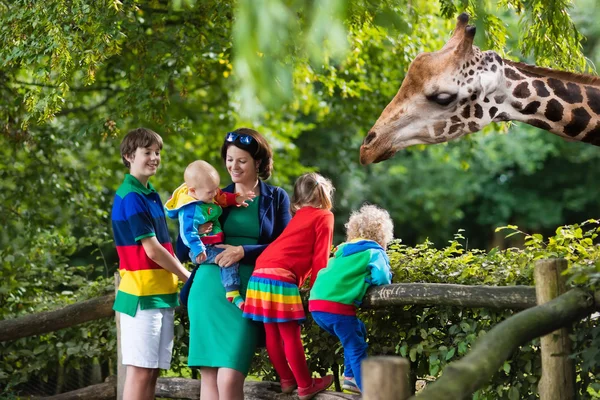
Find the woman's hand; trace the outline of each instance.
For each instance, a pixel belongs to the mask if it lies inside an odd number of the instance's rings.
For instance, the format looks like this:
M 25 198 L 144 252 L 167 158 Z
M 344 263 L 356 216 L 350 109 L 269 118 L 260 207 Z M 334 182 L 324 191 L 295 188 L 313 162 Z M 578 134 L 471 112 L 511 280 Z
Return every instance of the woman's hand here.
M 225 245 L 222 244 L 214 246 L 225 250 L 219 254 L 215 258 L 215 263 L 222 267 L 230 267 L 233 263 L 238 262 L 244 257 L 244 250 L 242 246 L 237 246 Z
M 213 228 L 213 223 L 211 222 L 207 222 L 198 226 L 198 232 L 200 235 L 207 234 L 211 232 Z

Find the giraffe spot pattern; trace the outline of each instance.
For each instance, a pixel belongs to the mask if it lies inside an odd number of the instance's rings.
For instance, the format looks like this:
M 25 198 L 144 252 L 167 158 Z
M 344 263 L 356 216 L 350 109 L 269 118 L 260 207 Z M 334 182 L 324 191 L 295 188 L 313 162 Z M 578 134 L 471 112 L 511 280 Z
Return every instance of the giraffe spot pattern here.
M 532 101 L 523 108 L 520 112 L 525 115 L 528 115 L 535 114 L 538 110 L 541 104 L 539 101 Z
M 494 102 L 495 100 L 496 104 L 503 104 L 504 100 L 505 102 L 506 96 L 504 95 L 499 95 L 494 97 Z
M 556 122 L 560 121 L 563 117 L 564 107 L 559 101 L 555 99 L 551 99 L 546 105 L 546 109 L 544 114 L 547 119 L 551 121 Z
M 461 122 L 461 121 L 460 117 L 459 117 L 455 115 L 451 117 L 451 123 L 454 124 Z
M 585 91 L 587 96 L 588 102 L 588 104 L 592 111 L 600 115 L 600 90 L 596 88 L 589 86 L 585 86 Z
M 479 130 L 479 126 L 476 122 L 472 121 L 470 123 L 469 121 L 468 127 L 471 132 L 475 132 Z
M 512 103 L 511 101 L 511 106 L 517 110 L 521 110 L 523 107 L 522 103 L 521 102 L 513 101 Z
M 441 136 L 444 132 L 445 126 L 446 128 L 447 122 L 445 121 L 439 121 L 434 124 L 434 134 L 437 138 L 437 136 Z
M 462 115 L 463 118 L 470 118 L 470 105 L 467 105 L 463 110 L 461 115 Z
M 600 122 L 597 122 L 596 127 L 595 125 L 594 129 L 587 133 L 585 137 L 581 140 L 584 142 L 589 143 L 593 145 L 600 146 Z
M 493 64 L 491 67 L 491 71 L 494 72 L 496 72 L 497 68 L 496 64 Z
M 548 78 L 548 84 L 549 86 L 559 98 L 570 104 L 578 103 L 583 101 L 583 97 L 579 86 L 575 84 L 570 82 L 565 86 L 563 82 L 557 79 L 553 78 Z
M 452 125 L 449 130 L 448 134 L 451 135 L 452 135 L 458 131 L 462 131 L 465 125 L 464 123 L 457 123 L 459 124 Z
M 479 119 L 481 119 L 483 116 L 483 109 L 480 104 L 475 104 L 474 107 L 474 116 Z
M 535 127 L 546 130 L 550 130 L 551 126 L 546 122 L 538 119 L 530 119 L 525 122 Z
M 496 107 L 491 107 L 489 110 L 490 119 L 491 118 L 493 119 L 496 114 L 498 110 Z
M 524 79 L 524 77 L 518 73 L 518 72 L 511 68 L 505 68 L 505 77 L 511 80 L 520 80 Z
M 513 95 L 518 98 L 525 98 L 530 97 L 531 93 L 528 87 L 528 83 L 526 82 L 522 82 L 515 87 L 513 91 Z
M 496 116 L 495 121 L 508 121 L 510 120 L 510 116 L 505 112 L 502 112 Z
M 576 136 L 586 129 L 590 121 L 591 117 L 589 113 L 582 107 L 578 107 L 572 111 L 572 117 L 570 122 L 566 125 L 564 129 L 564 133 L 572 137 Z
M 532 84 L 535 89 L 538 96 L 542 97 L 546 97 L 550 96 L 550 92 L 548 91 L 544 82 L 536 79 L 532 83 Z

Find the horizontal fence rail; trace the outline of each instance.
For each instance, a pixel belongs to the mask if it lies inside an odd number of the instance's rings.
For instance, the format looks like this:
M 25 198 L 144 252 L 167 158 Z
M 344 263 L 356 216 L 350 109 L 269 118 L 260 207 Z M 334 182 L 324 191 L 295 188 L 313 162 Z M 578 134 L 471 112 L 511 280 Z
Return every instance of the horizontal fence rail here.
M 399 283 L 370 288 L 364 299 L 363 308 L 381 308 L 389 306 L 414 305 L 433 305 L 458 306 L 474 308 L 509 309 L 521 310 L 536 306 L 535 288 L 531 286 L 476 286 L 448 284 L 418 283 Z M 115 316 L 112 307 L 115 297 L 114 293 L 73 304 L 57 310 L 32 314 L 26 316 L 0 321 L 0 341 L 8 341 L 30 336 L 51 332 L 90 321 Z

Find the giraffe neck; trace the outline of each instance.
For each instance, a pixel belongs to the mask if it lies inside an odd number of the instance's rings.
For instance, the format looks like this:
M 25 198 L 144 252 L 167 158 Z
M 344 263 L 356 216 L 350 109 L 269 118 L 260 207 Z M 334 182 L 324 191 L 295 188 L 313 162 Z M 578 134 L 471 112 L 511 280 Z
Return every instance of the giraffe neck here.
M 518 63 L 503 59 L 505 85 L 494 98 L 498 110 L 492 118 L 493 121 L 501 121 L 514 120 L 523 122 L 551 132 L 566 139 L 586 142 L 600 146 L 600 78 L 587 75 L 581 75 Z

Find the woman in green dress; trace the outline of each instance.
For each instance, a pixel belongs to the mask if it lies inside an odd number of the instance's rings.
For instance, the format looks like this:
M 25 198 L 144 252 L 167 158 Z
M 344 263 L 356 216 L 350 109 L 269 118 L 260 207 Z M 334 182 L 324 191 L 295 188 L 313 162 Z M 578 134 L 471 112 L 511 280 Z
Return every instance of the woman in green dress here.
M 188 297 L 188 312 L 190 323 L 190 333 L 188 365 L 201 368 L 201 400 L 240 400 L 244 398 L 243 385 L 256 349 L 258 332 L 263 326 L 242 317 L 242 311 L 226 299 L 225 290 L 221 283 L 219 268 L 227 267 L 236 262 L 240 263 L 241 294 L 245 297 L 246 286 L 254 268 L 256 259 L 268 245 L 279 236 L 290 220 L 289 197 L 283 189 L 265 184 L 262 180 L 270 178 L 272 170 L 272 152 L 264 137 L 253 129 L 241 128 L 227 134 L 220 153 L 233 182 L 224 191 L 239 193 L 255 192 L 256 197 L 248 207 L 226 207 L 220 220 L 225 234 L 225 250 L 215 258 L 216 264 L 201 265 L 196 272 Z M 205 230 L 213 228 L 206 225 Z

